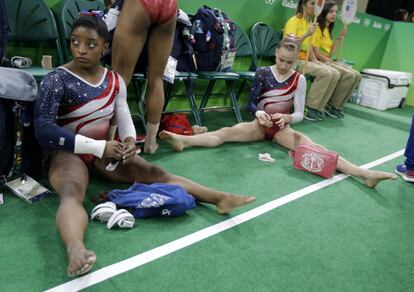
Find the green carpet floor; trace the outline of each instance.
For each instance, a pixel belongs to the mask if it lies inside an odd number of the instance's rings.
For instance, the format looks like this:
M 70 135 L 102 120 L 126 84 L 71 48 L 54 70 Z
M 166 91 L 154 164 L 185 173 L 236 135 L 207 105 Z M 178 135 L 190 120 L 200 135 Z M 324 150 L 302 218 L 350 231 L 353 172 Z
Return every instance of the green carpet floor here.
M 414 284 L 414 185 L 399 180 L 383 182 L 375 189 L 368 189 L 355 179 L 348 178 L 198 243 L 90 287 L 89 291 L 354 291 L 412 291 Z M 87 246 L 95 251 L 98 259 L 93 271 L 126 259 L 230 218 L 315 183 L 323 179 L 294 169 L 286 150 L 268 141 L 242 144 L 234 143 L 211 149 L 189 149 L 181 153 L 175 153 L 163 142 L 157 154 L 144 157 L 172 172 L 218 189 L 257 197 L 257 201 L 226 216 L 218 215 L 213 206 L 201 205 L 178 218 L 138 220 L 133 230 L 107 230 L 105 225 L 91 221 L 85 240 Z M 71 280 L 66 274 L 67 261 L 64 248 L 56 231 L 54 215 L 58 206 L 58 198 L 54 196 L 32 205 L 27 204 L 4 189 L 5 202 L 0 208 L 0 291 L 40 291 L 51 288 Z M 345 119 L 328 119 L 319 123 L 303 122 L 293 127 L 359 165 L 373 161 L 404 148 L 414 108 L 396 109 L 382 112 L 348 104 Z M 231 112 L 203 113 L 203 119 L 210 130 L 232 125 L 235 120 Z M 89 212 L 94 206 L 90 199 L 99 192 L 128 186 L 92 179 L 85 207 Z M 404 159 L 400 157 L 374 168 L 392 172 L 396 164 Z M 257 161 L 258 153 L 269 152 L 277 161 L 273 164 Z M 245 120 L 251 119 L 244 113 Z

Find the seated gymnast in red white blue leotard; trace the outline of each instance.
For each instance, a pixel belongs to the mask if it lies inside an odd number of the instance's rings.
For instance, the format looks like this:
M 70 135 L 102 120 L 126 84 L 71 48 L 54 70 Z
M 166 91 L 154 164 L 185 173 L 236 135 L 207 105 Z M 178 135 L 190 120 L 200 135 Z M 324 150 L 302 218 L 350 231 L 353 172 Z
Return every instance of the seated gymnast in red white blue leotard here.
M 101 80 L 96 84 L 92 84 L 63 66 L 47 75 L 41 83 L 36 111 L 37 137 L 45 153 L 55 150 L 64 150 L 78 154 L 90 169 L 93 164 L 93 156 L 102 158 L 105 148 L 110 119 L 115 113 L 118 119 L 119 133 L 122 141 L 128 137 L 135 137 L 135 130 L 126 101 L 126 89 L 125 84 L 119 75 L 105 68 Z
M 237 124 L 232 127 L 227 127 L 214 131 L 192 136 L 186 136 L 164 131 L 160 132 L 160 138 L 170 144 L 177 152 L 189 147 L 214 147 L 227 142 L 248 142 L 268 139 L 290 150 L 295 150 L 299 144 L 309 144 L 324 149 L 323 145 L 318 145 L 305 135 L 291 128 L 289 124 L 298 123 L 303 119 L 306 85 L 305 78 L 293 70 L 299 51 L 300 46 L 297 39 L 293 37 L 287 37 L 281 41 L 276 52 L 276 65 L 269 67 L 259 68 L 256 73 L 250 94 L 249 110 L 257 116 L 253 121 Z M 368 170 L 360 168 L 340 157 L 337 166 L 338 171 L 359 177 L 370 187 L 375 187 L 378 182 L 384 179 L 396 178 L 394 174 L 377 171 Z M 293 113 L 289 113 L 293 105 Z
M 305 78 L 299 72 L 293 71 L 286 79 L 279 81 L 276 75 L 273 71 L 272 67 L 262 67 L 257 70 L 251 90 L 250 95 L 250 101 L 248 105 L 249 111 L 257 116 L 256 114 L 266 114 L 271 117 L 275 114 L 283 114 L 288 115 L 290 112 L 293 105 L 295 111 L 290 115 L 291 119 L 288 123 L 297 123 L 303 120 L 303 116 L 304 104 L 305 100 L 306 84 Z M 276 118 L 270 120 L 273 122 L 271 127 L 264 127 L 266 139 L 272 140 L 274 136 L 284 125 L 279 125 Z
M 69 262 L 67 271 L 70 276 L 78 276 L 88 272 L 93 266 L 96 260 L 95 252 L 87 249 L 83 240 L 88 222 L 88 217 L 83 205 L 89 181 L 89 170 L 92 170 L 106 180 L 125 183 L 139 182 L 144 183 L 158 182 L 178 185 L 182 187 L 198 201 L 216 205 L 219 213 L 230 213 L 233 209 L 255 201 L 255 197 L 241 196 L 219 191 L 200 185 L 188 179 L 172 174 L 161 168 L 149 163 L 136 154 L 135 141 L 136 137 L 135 130 L 127 104 L 125 83 L 120 75 L 101 66 L 99 60 L 107 48 L 109 34 L 105 23 L 97 17 L 90 15 L 81 17 L 73 23 L 70 48 L 74 59 L 47 75 L 41 84 L 35 107 L 35 130 L 37 139 L 48 158 L 49 164 L 48 175 L 50 183 L 59 196 L 60 202 L 56 217 L 57 227 L 67 251 Z M 114 114 L 116 116 L 119 135 L 122 141 L 107 140 L 108 135 L 109 121 Z M 121 162 L 114 171 L 107 171 L 106 166 L 114 159 Z M 88 160 L 78 155 L 92 155 L 96 158 Z

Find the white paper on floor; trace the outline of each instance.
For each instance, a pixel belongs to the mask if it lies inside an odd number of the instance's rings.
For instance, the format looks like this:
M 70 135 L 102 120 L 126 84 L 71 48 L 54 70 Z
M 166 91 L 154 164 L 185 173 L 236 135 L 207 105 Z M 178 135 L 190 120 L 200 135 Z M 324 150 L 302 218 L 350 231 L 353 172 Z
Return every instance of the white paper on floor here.
M 258 158 L 260 161 L 267 162 L 273 162 L 271 163 L 275 162 L 275 158 L 274 160 L 269 153 L 260 153 L 258 154 Z

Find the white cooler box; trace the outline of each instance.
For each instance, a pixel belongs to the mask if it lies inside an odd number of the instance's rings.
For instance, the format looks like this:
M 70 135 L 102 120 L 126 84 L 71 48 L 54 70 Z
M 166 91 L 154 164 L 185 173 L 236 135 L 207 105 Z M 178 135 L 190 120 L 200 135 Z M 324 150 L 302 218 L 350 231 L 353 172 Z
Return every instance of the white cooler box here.
M 362 78 L 358 88 L 358 93 L 361 97 L 360 105 L 380 110 L 385 110 L 391 108 L 395 108 L 404 105 L 406 96 L 411 83 L 412 73 L 374 69 L 365 69 L 361 72 Z

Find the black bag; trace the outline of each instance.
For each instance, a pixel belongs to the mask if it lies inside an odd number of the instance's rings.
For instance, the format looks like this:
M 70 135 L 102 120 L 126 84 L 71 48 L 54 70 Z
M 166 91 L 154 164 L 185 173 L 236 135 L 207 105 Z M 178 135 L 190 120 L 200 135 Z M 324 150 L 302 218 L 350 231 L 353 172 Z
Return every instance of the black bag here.
M 222 57 L 229 53 L 236 53 L 234 36 L 235 32 L 235 26 L 233 22 L 226 14 L 215 8 L 213 9 L 205 5 L 199 9 L 194 17 L 193 24 L 193 31 L 195 39 L 195 43 L 194 48 L 196 55 L 198 70 L 209 71 L 225 71 L 231 68 L 223 68 L 223 61 Z
M 195 42 L 194 36 L 191 33 L 192 28 L 192 24 L 189 18 L 185 12 L 180 9 L 178 14 L 176 26 L 174 36 L 172 49 L 171 56 L 177 60 L 177 66 L 176 70 L 186 72 L 194 72 L 197 68 L 195 61 L 195 56 L 193 46 Z
M 8 34 L 10 30 L 8 25 L 6 9 L 4 0 L 0 0 L 0 66 L 2 66 L 3 60 L 3 56 L 4 58 L 7 42 Z
M 7 176 L 10 170 L 12 165 L 15 141 L 15 134 L 14 127 L 15 129 L 14 121 L 14 117 L 13 108 L 14 102 L 10 100 L 0 98 L 0 162 L 0 176 L 6 175 Z
M 33 119 L 34 105 L 34 101 L 37 95 L 37 84 L 33 76 L 25 71 L 17 69 L 0 67 L 0 165 L 0 177 L 10 178 L 18 176 L 25 173 L 33 177 L 38 177 L 41 173 L 41 157 L 40 148 L 34 134 Z

